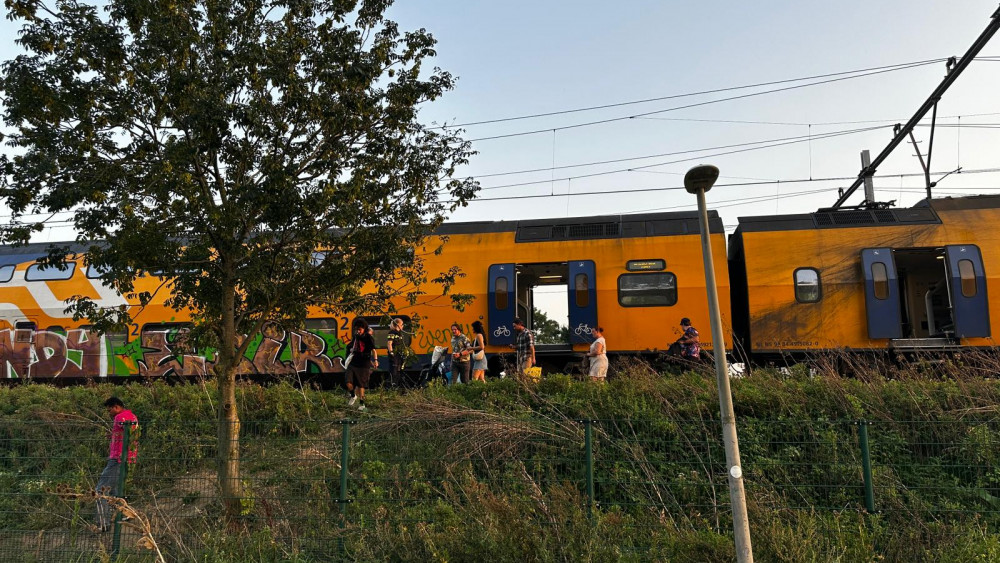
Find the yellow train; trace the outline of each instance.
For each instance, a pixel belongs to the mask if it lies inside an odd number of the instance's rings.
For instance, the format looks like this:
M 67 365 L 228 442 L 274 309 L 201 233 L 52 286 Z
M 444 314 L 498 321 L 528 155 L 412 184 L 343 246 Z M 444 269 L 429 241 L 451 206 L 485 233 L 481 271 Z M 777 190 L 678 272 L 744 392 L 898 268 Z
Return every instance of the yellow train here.
M 997 268 L 1000 264 L 1000 195 L 925 200 L 912 208 L 854 209 L 779 216 L 742 218 L 728 245 L 733 307 L 733 328 L 741 348 L 758 360 L 835 349 L 914 351 L 994 347 L 991 329 L 999 320 L 1000 307 L 991 305 L 989 295 L 998 295 Z
M 719 292 L 727 338 L 725 349 L 759 362 L 839 349 L 915 352 L 995 347 L 991 328 L 999 322 L 1000 306 L 991 306 L 990 295 L 1000 295 L 996 270 L 1000 260 L 1000 195 L 926 200 L 913 208 L 853 209 L 778 216 L 743 217 L 727 244 L 719 215 L 710 213 L 711 237 L 720 284 Z M 459 313 L 443 298 L 412 306 L 396 303 L 405 322 L 408 345 L 420 356 L 414 370 L 426 365 L 435 346 L 449 346 L 451 324 L 457 321 L 468 335 L 475 319 L 485 324 L 491 372 L 497 372 L 513 338 L 511 323 L 516 315 L 536 329 L 535 304 L 542 294 L 555 290 L 565 302 L 563 341 L 538 344 L 537 357 L 547 370 L 562 370 L 590 345 L 590 327 L 603 326 L 610 355 L 643 354 L 666 349 L 679 335 L 678 320 L 688 316 L 701 329 L 704 348 L 712 349 L 696 213 L 681 212 L 563 219 L 444 224 L 428 242 L 428 250 L 447 237 L 443 252 L 426 256 L 427 271 L 443 271 L 457 264 L 463 272 L 453 291 L 473 295 L 471 305 Z M 64 315 L 65 299 L 84 294 L 104 305 L 135 305 L 100 284 L 95 272 L 86 270 L 81 256 L 68 261 L 66 270 L 41 269 L 34 261 L 47 251 L 44 245 L 0 249 L 0 367 L 7 378 L 197 375 L 208 373 L 213 353 L 175 349 L 191 313 L 169 309 L 161 300 L 135 312 L 134 322 L 125 333 L 100 334 Z M 331 374 L 341 372 L 352 314 L 331 318 L 314 311 L 304 326 L 287 330 L 271 327 L 250 344 L 239 371 L 246 374 Z M 376 341 L 384 346 L 388 316 L 366 318 L 374 325 Z M 139 280 L 137 290 L 152 290 L 162 281 L 154 277 Z
M 469 335 L 471 322 L 479 319 L 486 327 L 491 372 L 500 370 L 499 360 L 513 340 L 511 322 L 517 315 L 533 329 L 536 295 L 554 290 L 565 294 L 566 314 L 564 341 L 537 345 L 538 362 L 549 369 L 562 369 L 591 344 L 591 327 L 604 327 L 609 354 L 637 354 L 666 348 L 680 335 L 679 320 L 688 316 L 696 326 L 709 326 L 697 213 L 681 212 L 546 220 L 454 223 L 443 224 L 427 244 L 430 249 L 446 236 L 443 253 L 425 253 L 427 271 L 444 271 L 457 264 L 464 273 L 452 290 L 475 297 L 463 313 L 455 310 L 443 299 L 415 306 L 395 302 L 405 322 L 408 343 L 425 365 L 435 346 L 448 346 L 452 322 L 458 322 Z M 174 311 L 157 300 L 141 310 L 101 284 L 96 272 L 88 271 L 81 256 L 67 260 L 66 269 L 40 268 L 34 261 L 46 252 L 46 244 L 0 249 L 0 365 L 6 378 L 25 378 L 194 375 L 208 373 L 213 353 L 175 350 L 178 339 L 190 317 L 190 311 Z M 304 326 L 286 330 L 272 326 L 251 343 L 239 369 L 244 374 L 329 374 L 341 372 L 352 315 L 331 318 L 314 311 Z M 87 295 L 104 306 L 125 305 L 135 308 L 134 321 L 127 332 L 102 335 L 64 315 L 65 300 L 74 295 Z M 710 213 L 710 229 L 718 276 L 723 284 L 728 278 L 723 225 L 716 212 Z M 367 318 L 375 327 L 376 342 L 384 346 L 388 317 Z M 139 280 L 136 290 L 153 290 L 162 280 L 153 276 Z M 729 311 L 728 286 L 719 287 L 722 308 Z M 703 348 L 714 348 L 708 329 L 702 331 Z

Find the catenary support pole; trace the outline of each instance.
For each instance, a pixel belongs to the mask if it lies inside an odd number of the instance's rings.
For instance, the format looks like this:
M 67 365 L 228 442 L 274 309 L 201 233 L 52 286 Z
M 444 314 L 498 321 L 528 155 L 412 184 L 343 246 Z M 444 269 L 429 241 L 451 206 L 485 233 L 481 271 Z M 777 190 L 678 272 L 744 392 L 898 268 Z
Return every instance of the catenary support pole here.
M 699 219 L 707 293 L 719 398 L 722 427 L 734 528 L 734 535 L 737 559 L 741 563 L 752 563 L 753 557 L 737 433 L 725 349 L 725 343 L 720 311 L 711 243 L 705 192 L 709 190 L 719 176 L 719 170 L 714 165 L 700 165 L 688 171 L 684 179 L 686 190 L 698 197 Z

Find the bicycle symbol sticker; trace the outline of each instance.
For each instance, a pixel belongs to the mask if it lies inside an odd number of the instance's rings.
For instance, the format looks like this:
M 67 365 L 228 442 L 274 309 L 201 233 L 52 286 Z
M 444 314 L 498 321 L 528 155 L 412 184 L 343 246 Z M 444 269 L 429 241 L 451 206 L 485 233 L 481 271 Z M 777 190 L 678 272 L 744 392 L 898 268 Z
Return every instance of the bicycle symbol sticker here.
M 509 328 L 505 325 L 501 325 L 495 329 L 493 334 L 495 337 L 506 336 L 510 336 L 510 332 Z
M 592 328 L 586 323 L 581 323 L 574 329 L 575 335 L 581 336 L 591 334 Z

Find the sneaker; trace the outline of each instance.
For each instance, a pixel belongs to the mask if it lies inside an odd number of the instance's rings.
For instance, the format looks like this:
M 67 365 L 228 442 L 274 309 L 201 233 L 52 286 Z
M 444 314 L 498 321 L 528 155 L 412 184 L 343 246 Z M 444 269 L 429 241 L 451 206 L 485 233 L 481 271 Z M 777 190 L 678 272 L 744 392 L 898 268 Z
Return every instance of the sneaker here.
M 358 410 L 361 411 L 361 412 L 366 411 L 366 406 L 363 402 L 359 405 Z
M 348 401 L 347 404 L 349 406 L 353 406 L 355 403 L 357 399 L 357 397 L 355 396 L 351 396 Z

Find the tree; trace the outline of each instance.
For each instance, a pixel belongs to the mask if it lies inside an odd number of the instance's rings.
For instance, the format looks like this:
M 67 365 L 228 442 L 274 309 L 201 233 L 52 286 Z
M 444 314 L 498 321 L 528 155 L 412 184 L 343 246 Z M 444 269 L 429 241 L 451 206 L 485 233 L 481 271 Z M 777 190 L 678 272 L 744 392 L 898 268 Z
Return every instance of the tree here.
M 569 330 L 568 326 L 563 326 L 557 321 L 553 319 L 549 319 L 543 312 L 536 308 L 533 308 L 532 318 L 533 322 L 533 327 L 536 334 L 536 342 L 540 344 L 559 344 L 570 343 Z
M 154 298 L 149 292 L 136 293 L 134 281 L 145 272 L 162 276 L 170 307 L 196 311 L 192 339 L 218 349 L 213 368 L 220 385 L 219 482 L 231 516 L 237 512 L 241 495 L 235 373 L 249 341 L 270 323 L 295 325 L 314 307 L 330 311 L 384 312 L 389 297 L 402 291 L 413 303 L 430 277 L 415 252 L 445 215 L 475 195 L 476 182 L 451 177 L 473 152 L 456 130 L 427 128 L 417 120 L 418 108 L 454 87 L 454 77 L 439 69 L 423 70 L 424 60 L 434 55 L 435 39 L 424 29 L 404 33 L 383 15 L 391 0 L 110 0 L 102 10 L 74 0 L 8 0 L 9 17 L 22 23 L 18 43 L 25 52 L 2 66 L 8 153 L 4 158 L 4 198 L 14 217 L 0 232 L 3 242 L 23 242 L 43 226 L 36 213 L 71 212 L 79 241 L 90 245 L 84 261 L 103 272 L 101 281 L 145 304 Z M 87 298 L 75 297 L 69 310 L 105 330 L 131 320 L 127 308 L 102 309 Z M 47 262 L 64 261 L 68 246 L 52 245 Z M 456 269 L 434 278 L 447 291 Z

